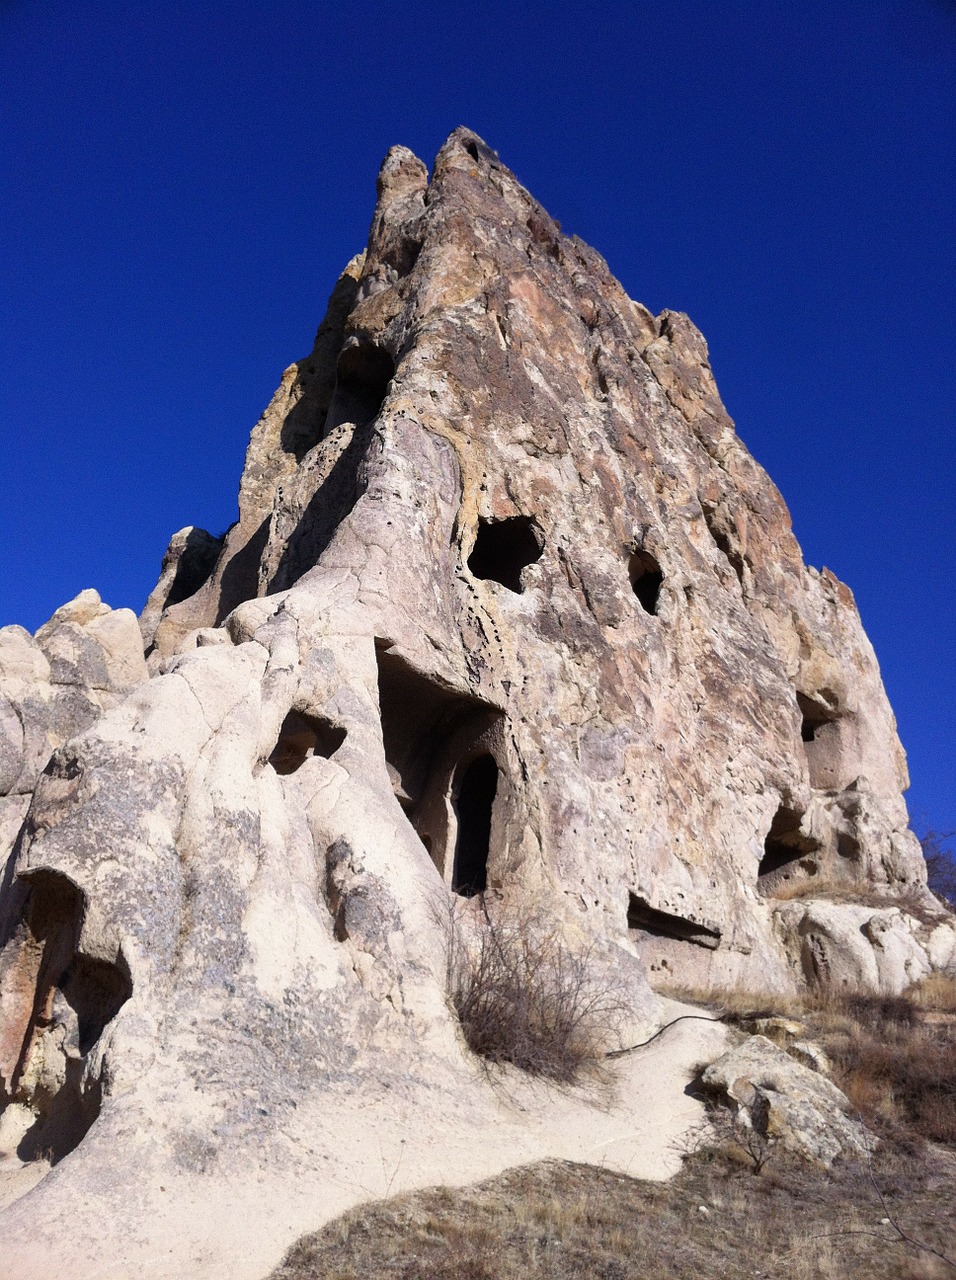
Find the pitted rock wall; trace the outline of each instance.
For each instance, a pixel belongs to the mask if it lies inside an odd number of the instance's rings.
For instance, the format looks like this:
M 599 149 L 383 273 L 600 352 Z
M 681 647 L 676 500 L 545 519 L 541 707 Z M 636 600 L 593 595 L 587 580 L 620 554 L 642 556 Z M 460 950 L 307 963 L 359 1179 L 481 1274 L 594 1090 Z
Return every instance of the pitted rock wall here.
M 191 528 L 175 534 L 140 622 L 85 592 L 36 633 L 0 631 L 1 828 L 8 856 L 0 901 L 1 1137 L 10 1158 L 60 1161 L 4 1225 L 22 1275 L 54 1253 L 78 1184 L 89 1198 L 77 1230 L 87 1244 L 167 1211 L 195 1227 L 199 1205 L 253 1196 L 252 1174 L 270 1188 L 327 1187 L 342 1142 L 320 1120 L 337 1110 L 455 1116 L 491 1134 L 499 1105 L 462 1046 L 445 994 L 445 932 L 449 912 L 479 922 L 478 893 L 549 916 L 627 998 L 621 1039 L 647 1034 L 665 1015 L 648 982 L 786 990 L 817 981 L 896 991 L 952 957 L 952 926 L 931 896 L 903 801 L 906 767 L 875 660 L 847 587 L 803 564 L 782 497 L 740 441 L 716 391 L 703 338 L 682 314 L 653 315 L 628 298 L 597 253 L 561 230 L 473 133 L 456 130 L 432 171 L 401 147 L 384 161 L 368 246 L 342 273 L 310 356 L 287 369 L 248 446 L 237 521 L 221 541 Z M 129 1204 L 115 1151 L 135 1151 L 142 1203 Z M 171 1267 L 195 1246 L 187 1224 Z M 124 1245 L 115 1266 L 147 1265 Z

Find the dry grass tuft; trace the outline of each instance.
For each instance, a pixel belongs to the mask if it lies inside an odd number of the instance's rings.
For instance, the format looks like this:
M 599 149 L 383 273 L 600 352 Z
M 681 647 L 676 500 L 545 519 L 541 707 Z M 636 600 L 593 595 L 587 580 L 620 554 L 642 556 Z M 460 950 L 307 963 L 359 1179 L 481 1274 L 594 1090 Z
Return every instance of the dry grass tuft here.
M 467 936 L 457 915 L 450 918 L 448 971 L 450 996 L 468 1046 L 489 1064 L 509 1064 L 535 1076 L 567 1084 L 598 1073 L 624 1012 L 623 1003 L 591 950 L 572 951 L 555 926 L 537 915 L 512 911 L 498 903 L 485 904 L 475 932 Z

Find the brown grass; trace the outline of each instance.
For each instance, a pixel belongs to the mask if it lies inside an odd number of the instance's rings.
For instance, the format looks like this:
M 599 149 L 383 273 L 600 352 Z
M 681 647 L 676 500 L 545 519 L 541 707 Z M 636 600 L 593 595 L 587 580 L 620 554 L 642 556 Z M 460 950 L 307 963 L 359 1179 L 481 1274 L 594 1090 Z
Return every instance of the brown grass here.
M 826 1175 L 783 1160 L 759 1177 L 733 1162 L 705 1156 L 691 1159 L 677 1178 L 666 1184 L 640 1182 L 604 1169 L 553 1161 L 515 1170 L 473 1188 L 427 1190 L 359 1208 L 296 1245 L 271 1280 L 616 1280 L 748 1280 L 757 1275 L 768 1280 L 943 1280 L 956 1272 L 928 1250 L 956 1253 L 956 1225 L 952 1220 L 954 1170 L 937 1159 L 927 1161 L 897 1154 L 876 1160 L 872 1179 L 866 1166 L 848 1166 Z M 904 1243 L 886 1219 L 886 1207 L 927 1249 Z
M 755 1017 L 776 1015 L 801 1021 L 805 1027 L 805 1037 L 820 1044 L 832 1063 L 834 1080 L 866 1122 L 900 1141 L 940 1143 L 956 1147 L 956 978 L 936 973 L 898 998 L 829 991 L 800 996 L 779 996 L 769 993 L 674 991 L 678 998 L 705 1005 L 738 1026 Z

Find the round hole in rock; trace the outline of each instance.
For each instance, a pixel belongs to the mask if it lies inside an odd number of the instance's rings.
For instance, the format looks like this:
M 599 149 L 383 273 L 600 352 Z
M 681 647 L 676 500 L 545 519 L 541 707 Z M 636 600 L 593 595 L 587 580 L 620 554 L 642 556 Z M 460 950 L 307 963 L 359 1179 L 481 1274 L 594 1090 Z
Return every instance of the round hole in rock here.
M 296 771 L 310 755 L 330 758 L 344 742 L 347 735 L 346 730 L 323 718 L 308 715 L 295 711 L 290 711 L 283 722 L 276 745 L 269 758 L 269 762 L 278 774 L 287 775 Z
M 628 566 L 629 579 L 635 595 L 644 611 L 650 615 L 656 616 L 660 591 L 664 578 L 660 565 L 654 556 L 645 551 L 636 551 L 630 558 Z
M 478 579 L 495 581 L 515 593 L 522 593 L 521 574 L 524 568 L 540 559 L 543 552 L 543 545 L 530 517 L 518 516 L 497 520 L 480 520 L 473 549 L 468 559 L 468 569 Z
M 455 893 L 469 898 L 485 891 L 487 884 L 487 865 L 490 843 L 492 812 L 498 784 L 498 765 L 489 753 L 476 758 L 467 766 L 461 780 L 455 805 L 458 825 L 453 867 L 452 888 Z

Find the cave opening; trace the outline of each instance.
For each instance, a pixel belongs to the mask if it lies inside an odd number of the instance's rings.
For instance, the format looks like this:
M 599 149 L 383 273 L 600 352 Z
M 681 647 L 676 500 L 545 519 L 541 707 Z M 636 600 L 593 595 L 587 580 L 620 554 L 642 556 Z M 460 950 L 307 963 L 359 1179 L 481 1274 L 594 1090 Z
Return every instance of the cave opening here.
M 330 758 L 344 742 L 347 734 L 345 729 L 322 717 L 309 715 L 293 710 L 285 717 L 275 746 L 269 757 L 269 762 L 279 775 L 288 775 L 297 771 L 309 756 Z
M 499 769 L 493 755 L 483 754 L 469 763 L 461 778 L 455 803 L 457 822 L 457 832 L 452 877 L 452 891 L 462 896 L 471 897 L 484 892 L 487 886 L 487 867 L 490 848 L 492 813 L 498 786 Z
M 816 856 L 819 850 L 819 842 L 801 832 L 801 815 L 794 810 L 782 805 L 775 815 L 764 841 L 764 852 L 758 867 L 758 885 L 763 892 L 774 892 L 790 881 L 810 879 L 818 874 L 819 866 Z
M 646 551 L 640 550 L 631 555 L 628 566 L 628 576 L 633 591 L 644 612 L 652 616 L 657 616 L 660 591 L 665 579 L 659 563 L 655 557 Z
M 378 416 L 395 372 L 395 363 L 388 351 L 377 343 L 365 342 L 346 346 L 339 356 L 336 368 L 336 382 L 323 433 L 327 435 L 335 427 L 345 421 L 361 427 L 371 422 Z
M 627 923 L 628 929 L 653 937 L 688 942 L 710 949 L 716 949 L 719 945 L 721 935 L 720 930 L 697 921 L 652 907 L 646 899 L 631 892 L 628 898 Z
M 820 732 L 826 725 L 835 723 L 840 717 L 834 706 L 830 705 L 820 697 L 813 697 L 797 691 L 796 698 L 801 714 L 801 737 L 804 744 L 816 741 Z
M 21 1045 L 6 1094 L 0 1091 L 0 1110 L 17 1103 L 21 1112 L 11 1129 L 17 1156 L 25 1162 L 47 1157 L 54 1165 L 78 1146 L 99 1115 L 103 1093 L 101 1075 L 90 1072 L 89 1059 L 104 1032 L 133 992 L 130 975 L 121 951 L 112 962 L 82 953 L 78 948 L 87 905 L 82 891 L 63 874 L 46 869 L 28 875 L 29 895 L 24 907 L 25 943 L 21 958 L 22 978 L 20 989 L 33 992 L 32 1000 L 12 1009 L 11 1041 Z
M 531 517 L 518 516 L 497 520 L 480 519 L 473 549 L 468 559 L 468 569 L 476 578 L 494 581 L 518 595 L 523 591 L 521 575 L 524 568 L 540 559 L 543 552 L 543 544 Z
M 491 841 L 490 804 L 487 800 L 487 763 L 472 776 L 471 765 L 488 758 L 495 770 L 494 787 L 498 786 L 497 765 L 486 749 L 500 738 L 503 715 L 499 709 L 419 671 L 384 642 L 377 642 L 379 704 L 386 764 L 394 795 L 445 883 L 457 881 L 459 834 L 475 820 L 481 833 L 473 847 L 484 845 L 484 854 L 471 853 L 467 834 L 462 855 L 462 884 L 473 883 L 477 858 L 485 877 Z M 481 786 L 482 768 L 486 778 L 483 803 Z

